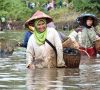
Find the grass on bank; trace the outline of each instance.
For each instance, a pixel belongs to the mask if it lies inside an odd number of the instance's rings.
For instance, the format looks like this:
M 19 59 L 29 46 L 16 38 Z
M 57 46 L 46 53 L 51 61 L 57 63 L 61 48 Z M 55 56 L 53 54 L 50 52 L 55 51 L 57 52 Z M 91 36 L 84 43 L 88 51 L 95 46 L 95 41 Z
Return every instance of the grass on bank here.
M 62 22 L 72 21 L 76 19 L 80 14 L 80 12 L 77 12 L 73 9 L 65 7 L 61 7 L 63 8 L 58 8 L 50 11 L 49 14 L 52 18 L 53 18 L 54 22 L 61 22 L 64 21 Z

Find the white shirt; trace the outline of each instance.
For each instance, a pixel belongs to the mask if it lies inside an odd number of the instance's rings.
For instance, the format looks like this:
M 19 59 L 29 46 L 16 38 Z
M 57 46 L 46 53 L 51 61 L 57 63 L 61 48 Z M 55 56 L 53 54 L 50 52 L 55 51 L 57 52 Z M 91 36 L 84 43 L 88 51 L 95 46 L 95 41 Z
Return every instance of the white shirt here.
M 46 42 L 45 43 L 45 44 L 39 46 L 35 41 L 34 34 L 34 32 L 29 39 L 27 48 L 26 52 L 26 56 L 27 64 L 28 65 L 32 63 L 34 63 L 34 65 L 38 66 L 38 64 L 42 66 L 43 67 L 47 67 L 48 65 L 48 63 L 52 62 L 50 60 L 54 61 L 55 63 L 56 59 L 56 56 L 54 51 L 52 47 Z M 56 48 L 57 52 L 57 61 L 58 67 L 60 65 L 64 65 L 63 54 L 63 49 L 61 40 L 57 32 L 54 28 L 47 28 L 47 35 L 46 39 L 50 41 Z

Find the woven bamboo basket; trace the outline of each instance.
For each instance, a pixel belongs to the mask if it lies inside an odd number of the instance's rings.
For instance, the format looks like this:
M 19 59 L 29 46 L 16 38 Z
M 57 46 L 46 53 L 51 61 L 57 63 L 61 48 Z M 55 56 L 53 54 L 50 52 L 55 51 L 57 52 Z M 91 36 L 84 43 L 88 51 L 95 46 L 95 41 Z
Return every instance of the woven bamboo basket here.
M 95 47 L 96 51 L 100 51 L 100 39 L 99 39 L 95 41 Z
M 65 65 L 69 68 L 78 68 L 80 64 L 81 55 L 79 50 L 75 49 L 71 49 L 75 52 L 73 53 L 74 52 L 68 53 L 68 52 L 67 48 L 65 48 L 64 52 L 63 50 L 63 55 L 65 63 Z M 67 52 L 65 51 L 67 50 Z

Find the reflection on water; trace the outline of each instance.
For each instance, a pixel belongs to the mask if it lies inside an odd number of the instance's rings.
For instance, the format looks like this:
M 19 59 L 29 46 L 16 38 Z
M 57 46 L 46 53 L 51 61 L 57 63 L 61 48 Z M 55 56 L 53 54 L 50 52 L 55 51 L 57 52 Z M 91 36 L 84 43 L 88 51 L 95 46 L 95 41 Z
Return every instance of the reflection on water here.
M 47 69 L 49 68 L 38 69 L 32 70 L 26 69 L 25 64 L 25 51 L 19 50 L 21 51 L 14 52 L 14 54 L 8 58 L 0 58 L 0 90 L 100 90 L 100 59 L 92 60 L 88 60 L 84 59 L 81 60 L 79 70 L 78 68 L 74 69 L 64 68 L 55 68 Z
M 27 90 L 64 90 L 69 89 L 69 90 L 73 89 L 74 90 L 78 90 L 78 87 L 74 84 L 80 81 L 78 80 L 79 76 L 79 69 L 69 69 L 61 68 L 49 69 L 43 68 L 45 69 L 40 70 L 42 69 L 31 70 L 27 70 Z

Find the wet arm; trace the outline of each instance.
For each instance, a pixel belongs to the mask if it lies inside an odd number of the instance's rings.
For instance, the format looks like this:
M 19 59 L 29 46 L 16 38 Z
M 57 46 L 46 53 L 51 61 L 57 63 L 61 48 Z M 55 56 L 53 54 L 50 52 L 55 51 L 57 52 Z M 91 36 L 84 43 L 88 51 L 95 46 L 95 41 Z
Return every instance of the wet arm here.
M 28 42 L 28 44 L 26 52 L 26 59 L 27 63 L 26 61 L 27 67 L 31 64 L 33 64 L 35 54 L 34 53 L 34 48 L 32 42 L 32 38 L 30 38 Z
M 63 49 L 61 40 L 57 31 L 55 31 L 54 39 L 55 41 L 55 45 L 57 52 L 57 58 L 58 66 L 64 66 L 63 53 Z

